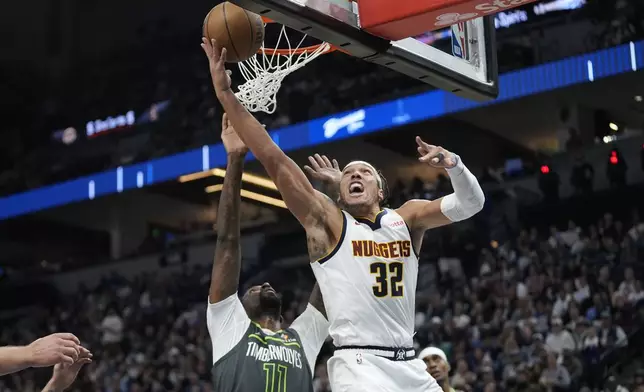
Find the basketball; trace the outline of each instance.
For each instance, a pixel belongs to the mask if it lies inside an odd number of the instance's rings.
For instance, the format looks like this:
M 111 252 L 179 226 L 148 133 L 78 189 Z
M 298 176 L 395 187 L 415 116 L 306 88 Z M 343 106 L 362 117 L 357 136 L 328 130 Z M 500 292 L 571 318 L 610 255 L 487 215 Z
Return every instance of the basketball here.
M 203 34 L 208 40 L 215 39 L 218 46 L 227 48 L 227 62 L 238 62 L 246 60 L 252 57 L 260 48 L 264 40 L 264 24 L 262 18 L 258 15 L 248 11 L 229 2 L 224 2 L 212 8 L 205 18 L 203 26 Z

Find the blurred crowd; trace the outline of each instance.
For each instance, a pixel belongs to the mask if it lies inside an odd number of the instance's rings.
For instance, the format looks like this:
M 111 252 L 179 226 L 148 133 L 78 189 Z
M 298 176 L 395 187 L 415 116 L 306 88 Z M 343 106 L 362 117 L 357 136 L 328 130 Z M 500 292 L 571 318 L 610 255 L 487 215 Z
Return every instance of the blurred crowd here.
M 585 388 L 600 390 L 604 353 L 629 345 L 629 337 L 644 320 L 644 291 L 641 280 L 641 261 L 644 254 L 644 224 L 636 213 L 622 221 L 607 213 L 589 227 L 580 227 L 571 221 L 567 227 L 551 227 L 549 232 L 540 232 L 535 228 L 521 230 L 509 241 L 485 245 L 462 244 L 461 252 L 422 260 L 418 284 L 415 345 L 418 351 L 430 345 L 441 348 L 447 355 L 451 368 L 450 381 L 453 388 L 467 392 L 508 391 L 575 391 Z M 76 294 L 62 298 L 59 304 L 1 331 L 0 344 L 28 343 L 39 336 L 57 331 L 74 332 L 94 354 L 94 362 L 83 370 L 71 391 L 133 392 L 146 391 L 204 392 L 213 390 L 210 380 L 211 361 L 210 342 L 205 321 L 205 309 L 210 273 L 208 266 L 192 266 L 167 277 L 147 273 L 129 281 L 117 275 L 105 277 L 97 288 L 91 289 L 81 287 Z M 313 281 L 308 265 L 284 270 L 273 265 L 268 279 L 283 293 L 285 323 L 289 323 L 305 308 Z M 36 392 L 49 376 L 49 370 L 32 369 L 0 379 L 0 391 Z M 333 351 L 329 341 L 318 358 L 314 383 L 316 392 L 329 392 L 325 362 Z M 635 374 L 626 382 L 630 391 L 644 390 L 642 375 Z

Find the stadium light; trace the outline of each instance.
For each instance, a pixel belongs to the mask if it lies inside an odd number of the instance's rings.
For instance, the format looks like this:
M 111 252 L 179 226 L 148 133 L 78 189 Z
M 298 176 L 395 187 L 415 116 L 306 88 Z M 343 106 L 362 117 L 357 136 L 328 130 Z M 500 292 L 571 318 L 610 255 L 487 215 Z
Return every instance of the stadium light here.
M 179 178 L 179 182 L 183 183 L 196 180 L 205 178 L 211 176 L 215 176 L 219 177 L 224 178 L 227 170 L 216 168 L 211 170 L 199 172 L 181 176 Z M 242 181 L 261 187 L 277 191 L 277 188 L 273 181 L 267 178 L 248 173 L 242 173 Z
M 246 198 L 266 204 L 286 209 L 287 208 L 285 203 L 283 200 L 275 198 L 258 193 L 242 189 L 241 188 L 241 196 Z M 220 192 L 223 188 L 223 184 L 218 184 L 206 187 L 205 190 L 208 193 L 213 193 Z

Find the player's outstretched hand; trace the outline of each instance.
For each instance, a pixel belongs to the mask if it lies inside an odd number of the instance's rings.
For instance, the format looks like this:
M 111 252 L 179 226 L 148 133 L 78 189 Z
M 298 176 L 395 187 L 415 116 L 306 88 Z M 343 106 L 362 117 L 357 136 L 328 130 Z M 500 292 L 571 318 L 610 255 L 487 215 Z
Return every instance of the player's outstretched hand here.
M 416 138 L 416 142 L 418 146 L 417 149 L 420 155 L 419 160 L 421 162 L 426 163 L 433 167 L 440 168 L 451 168 L 456 166 L 458 162 L 458 156 L 439 146 L 431 145 L 425 142 L 418 136 Z
M 78 359 L 83 349 L 78 338 L 72 334 L 68 333 L 55 333 L 36 340 L 26 347 L 29 358 L 29 365 L 32 367 L 46 367 L 58 364 L 65 364 L 72 365 Z
M 222 117 L 222 133 L 221 137 L 226 151 L 228 154 L 232 154 L 245 155 L 248 151 L 247 147 L 239 137 L 236 132 L 229 120 L 225 112 Z
M 72 365 L 64 364 L 56 364 L 53 370 L 53 374 L 43 392 L 56 391 L 62 391 L 70 387 L 77 377 L 80 370 L 84 365 L 92 362 L 92 354 L 85 348 L 81 347 L 81 351 L 77 360 Z
M 304 166 L 304 170 L 314 179 L 321 181 L 328 184 L 334 184 L 339 183 L 342 175 L 337 159 L 329 160 L 328 156 L 316 154 L 308 157 L 311 166 L 307 165 Z
M 220 48 L 214 39 L 209 40 L 204 37 L 203 36 L 201 45 L 209 61 L 209 67 L 214 87 L 217 95 L 225 92 L 231 89 L 231 83 L 230 72 L 226 70 L 225 66 L 226 60 L 226 48 Z

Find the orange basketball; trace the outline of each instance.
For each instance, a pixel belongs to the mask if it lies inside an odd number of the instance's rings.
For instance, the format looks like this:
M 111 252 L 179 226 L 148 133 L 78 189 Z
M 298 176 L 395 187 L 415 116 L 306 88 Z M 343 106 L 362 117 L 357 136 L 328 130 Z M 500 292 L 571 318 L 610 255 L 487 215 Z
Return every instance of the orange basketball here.
M 203 35 L 208 39 L 216 39 L 218 46 L 227 48 L 227 62 L 237 62 L 249 59 L 259 50 L 264 40 L 264 24 L 262 18 L 258 15 L 248 11 L 229 2 L 224 2 L 212 8 L 205 18 L 203 25 Z

